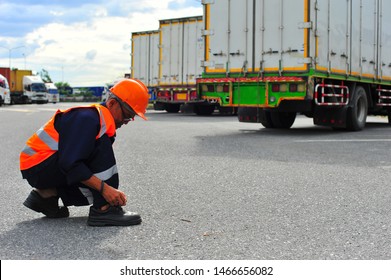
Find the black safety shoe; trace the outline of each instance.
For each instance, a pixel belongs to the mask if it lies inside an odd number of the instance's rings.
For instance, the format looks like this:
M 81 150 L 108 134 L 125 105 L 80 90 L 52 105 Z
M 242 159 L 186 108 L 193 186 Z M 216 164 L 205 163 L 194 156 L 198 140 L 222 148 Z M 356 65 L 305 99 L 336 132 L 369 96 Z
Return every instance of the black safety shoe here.
M 140 224 L 142 220 L 139 214 L 133 212 L 125 211 L 119 206 L 109 206 L 108 210 L 103 210 L 97 209 L 91 206 L 90 208 L 89 215 L 87 223 L 90 226 L 128 226 Z
M 63 206 L 58 206 L 58 201 L 59 197 L 57 196 L 48 198 L 44 198 L 39 195 L 35 190 L 32 190 L 27 198 L 24 202 L 23 205 L 37 212 L 43 213 L 45 215 L 49 218 L 64 218 L 69 217 L 69 212 L 67 207 Z

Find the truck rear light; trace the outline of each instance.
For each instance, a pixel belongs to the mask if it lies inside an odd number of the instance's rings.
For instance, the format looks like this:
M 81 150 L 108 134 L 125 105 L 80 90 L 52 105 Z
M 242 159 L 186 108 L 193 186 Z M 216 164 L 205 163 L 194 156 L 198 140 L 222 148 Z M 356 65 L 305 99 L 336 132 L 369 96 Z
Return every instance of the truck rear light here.
M 193 100 L 197 99 L 197 91 L 191 91 L 190 96 L 191 99 Z
M 290 84 L 289 87 L 289 91 L 292 92 L 297 92 L 298 90 L 298 85 L 296 84 Z
M 306 89 L 305 84 L 299 84 L 298 87 L 298 92 L 305 92 Z
M 202 92 L 207 92 L 208 90 L 208 86 L 204 84 L 201 86 Z
M 169 98 L 170 96 L 170 95 L 169 91 L 161 91 L 163 92 L 158 92 L 157 95 L 159 97 L 165 98 Z
M 229 85 L 227 84 L 223 84 L 221 85 L 217 85 L 216 88 L 216 92 L 221 92 L 228 93 L 229 91 Z
M 279 92 L 280 90 L 280 84 L 272 84 L 272 91 L 275 92 Z

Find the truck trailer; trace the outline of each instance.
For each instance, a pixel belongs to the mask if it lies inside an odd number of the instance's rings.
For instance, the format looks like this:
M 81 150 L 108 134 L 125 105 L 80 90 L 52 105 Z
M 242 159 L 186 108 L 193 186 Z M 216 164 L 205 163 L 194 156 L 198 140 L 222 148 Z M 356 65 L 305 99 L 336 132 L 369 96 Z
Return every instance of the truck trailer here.
M 155 109 L 161 109 L 173 113 L 179 111 L 182 104 L 190 104 L 199 102 L 196 90 L 196 78 L 201 77 L 202 71 L 201 63 L 203 56 L 204 50 L 202 34 L 203 24 L 203 16 L 195 16 L 173 19 L 165 19 L 159 21 L 160 40 L 159 47 L 159 77 L 157 90 L 156 94 Z
M 10 87 L 11 103 L 14 104 L 23 104 L 30 103 L 31 101 L 27 95 L 25 95 L 23 87 L 23 77 L 26 76 L 32 75 L 32 71 L 30 70 L 25 70 L 13 69 L 13 70 L 9 72 L 10 78 L 9 83 Z
M 133 32 L 132 34 L 131 71 L 131 76 L 133 79 L 137 79 L 143 82 L 147 86 L 149 93 L 149 100 L 152 104 L 156 99 L 156 92 L 158 84 L 159 77 L 159 46 L 160 34 L 159 30 L 151 30 L 153 31 Z
M 291 128 L 298 112 L 312 118 L 314 124 L 355 131 L 364 129 L 367 115 L 386 115 L 391 122 L 391 2 L 384 0 L 237 0 L 203 0 L 205 23 L 204 21 L 205 56 L 203 60 L 203 77 L 197 80 L 197 90 L 200 98 L 211 104 L 217 103 L 221 106 L 228 106 L 238 107 L 238 121 L 260 123 L 267 128 Z

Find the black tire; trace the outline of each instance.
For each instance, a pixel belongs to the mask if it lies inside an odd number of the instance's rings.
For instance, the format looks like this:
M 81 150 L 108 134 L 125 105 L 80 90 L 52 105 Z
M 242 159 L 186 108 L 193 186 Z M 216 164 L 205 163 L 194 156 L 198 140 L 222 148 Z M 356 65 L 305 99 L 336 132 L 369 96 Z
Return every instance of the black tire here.
M 266 111 L 262 109 L 261 108 L 259 113 L 260 119 L 260 123 L 266 128 L 275 128 L 275 127 L 272 120 L 271 116 L 271 112 L 270 111 Z
M 180 104 L 166 104 L 165 106 L 165 110 L 169 113 L 178 113 L 180 109 Z
M 289 129 L 293 124 L 295 120 L 296 116 L 296 112 L 270 112 L 271 116 L 271 120 L 273 124 L 274 128 L 283 129 Z
M 215 109 L 215 105 L 195 105 L 194 110 L 195 114 L 202 116 L 207 116 L 212 115 Z
M 165 108 L 164 104 L 156 102 L 156 103 L 153 104 L 153 106 L 154 110 L 158 111 L 162 111 L 166 109 Z
M 354 131 L 360 131 L 365 127 L 368 109 L 368 102 L 366 92 L 364 88 L 360 86 L 357 86 L 354 91 L 352 100 L 351 101 L 351 106 L 347 112 L 347 130 Z

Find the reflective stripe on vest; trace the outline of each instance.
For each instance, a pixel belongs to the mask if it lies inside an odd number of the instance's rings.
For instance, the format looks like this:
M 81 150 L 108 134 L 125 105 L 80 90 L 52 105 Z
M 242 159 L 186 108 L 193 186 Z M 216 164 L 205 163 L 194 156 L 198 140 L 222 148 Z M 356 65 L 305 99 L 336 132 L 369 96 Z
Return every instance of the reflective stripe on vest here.
M 20 155 L 20 170 L 26 170 L 42 162 L 58 151 L 58 147 L 59 135 L 54 126 L 54 121 L 57 114 L 62 113 L 66 113 L 77 108 L 96 108 L 100 117 L 100 130 L 96 138 L 97 140 L 105 134 L 111 137 L 115 135 L 115 122 L 109 110 L 101 105 L 96 104 L 89 106 L 84 106 L 76 107 L 65 110 L 58 110 L 50 120 L 28 139 L 28 140 Z

